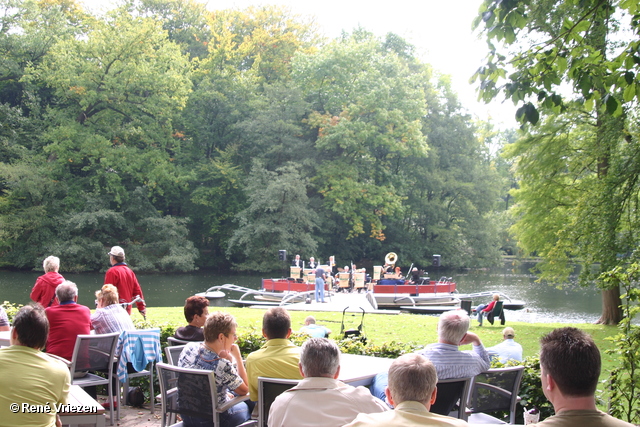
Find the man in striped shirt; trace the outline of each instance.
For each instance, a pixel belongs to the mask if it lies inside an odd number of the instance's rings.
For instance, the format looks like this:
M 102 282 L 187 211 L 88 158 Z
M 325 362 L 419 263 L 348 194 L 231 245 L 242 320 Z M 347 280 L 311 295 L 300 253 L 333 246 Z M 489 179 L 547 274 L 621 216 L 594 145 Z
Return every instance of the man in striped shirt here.
M 429 359 L 435 366 L 438 380 L 473 377 L 490 368 L 490 357 L 477 334 L 468 332 L 470 320 L 466 310 L 451 310 L 441 314 L 438 325 L 438 342 L 428 345 L 417 353 Z M 371 386 L 371 391 L 373 395 L 386 401 L 385 390 L 388 384 L 388 375 L 386 372 L 376 375 Z M 458 346 L 472 344 L 472 350 L 460 351 Z
M 452 310 L 441 314 L 438 325 L 438 342 L 427 346 L 417 353 L 427 357 L 435 366 L 439 380 L 457 378 L 473 377 L 490 368 L 490 357 L 477 334 L 468 331 L 470 322 L 469 315 L 463 310 Z M 472 350 L 460 351 L 458 346 L 472 344 Z

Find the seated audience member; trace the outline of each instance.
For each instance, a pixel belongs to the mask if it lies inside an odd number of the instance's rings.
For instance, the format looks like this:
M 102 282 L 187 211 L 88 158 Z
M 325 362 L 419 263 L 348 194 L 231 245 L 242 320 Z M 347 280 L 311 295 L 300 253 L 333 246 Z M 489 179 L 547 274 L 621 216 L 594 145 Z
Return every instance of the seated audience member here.
M 515 336 L 515 332 L 513 328 L 507 326 L 503 331 L 503 340 L 500 344 L 487 348 L 487 351 L 491 357 L 497 357 L 500 363 L 505 364 L 510 360 L 522 361 L 523 350 L 521 345 L 514 340 Z
M 204 342 L 192 342 L 186 345 L 181 354 L 178 363 L 179 367 L 208 370 L 215 371 L 217 398 L 218 405 L 222 405 L 233 397 L 232 393 L 239 396 L 246 395 L 249 391 L 247 376 L 238 345 L 235 344 L 237 323 L 232 315 L 218 311 L 209 315 L 204 326 Z M 201 385 L 191 386 L 186 381 L 178 384 L 179 392 L 179 409 L 206 407 L 207 403 L 201 390 Z M 249 419 L 253 405 L 246 401 L 237 404 L 220 414 L 220 425 L 224 427 L 231 427 L 241 424 Z M 181 412 L 181 416 L 186 427 L 193 427 L 213 426 L 213 418 L 202 418 Z
M 324 338 L 311 338 L 302 345 L 300 359 L 300 370 L 304 379 L 297 385 L 278 396 L 271 406 L 268 419 L 268 426 L 286 426 L 327 427 L 342 426 L 351 421 L 360 413 L 371 413 L 385 411 L 389 409 L 385 403 L 371 395 L 365 387 L 354 387 L 343 383 L 337 379 L 340 371 L 340 351 L 335 343 Z
M 116 332 L 121 332 L 125 330 L 136 330 L 128 312 L 119 304 L 119 295 L 115 286 L 110 284 L 106 284 L 102 286 L 101 290 L 96 292 L 96 297 L 97 309 L 91 316 L 91 324 L 96 334 L 104 334 Z
M 9 331 L 10 329 L 10 325 L 8 317 L 6 312 L 2 306 L 0 304 L 0 332 L 3 331 Z
M 299 369 L 300 348 L 287 339 L 291 336 L 291 319 L 286 309 L 279 307 L 272 307 L 263 314 L 262 334 L 268 340 L 263 347 L 247 356 L 246 365 L 249 384 L 250 397 L 252 401 L 258 401 L 258 377 L 264 377 L 294 379 L 302 379 Z
M 389 382 L 385 392 L 389 404 L 393 406 L 395 410 L 371 414 L 359 414 L 353 422 L 346 427 L 385 426 L 468 426 L 465 421 L 450 417 L 437 414 L 430 412 L 431 405 L 435 402 L 437 393 L 436 386 L 438 379 L 435 367 L 429 360 L 419 354 L 405 354 L 394 361 L 389 370 Z
M 187 326 L 177 328 L 174 335 L 175 338 L 186 341 L 203 341 L 204 339 L 203 329 L 202 328 L 208 315 L 209 300 L 207 298 L 200 296 L 192 296 L 186 299 L 184 310 L 184 314 L 188 324 Z
M 65 281 L 64 277 L 58 273 L 60 265 L 60 258 L 53 256 L 48 256 L 43 262 L 43 269 L 45 274 L 38 277 L 30 294 L 31 300 L 40 304 L 45 308 L 58 304 L 55 298 L 55 290 L 58 285 Z
M 68 367 L 60 361 L 49 356 L 41 351 L 47 342 L 49 325 L 44 309 L 39 305 L 21 307 L 15 317 L 10 339 L 11 346 L 0 349 L 0 411 L 1 417 L 0 424 L 6 426 L 56 426 L 59 421 L 53 405 L 66 404 L 70 387 L 70 376 Z M 51 412 L 39 411 L 28 412 L 20 410 L 16 412 L 9 410 L 10 405 L 28 403 L 32 405 L 48 405 L 52 408 Z
M 478 335 L 468 332 L 470 318 L 465 310 L 451 310 L 441 314 L 438 324 L 438 342 L 428 345 L 417 353 L 423 355 L 435 365 L 439 380 L 448 379 L 473 377 L 490 368 L 490 358 Z M 371 393 L 383 400 L 387 399 L 384 392 L 388 383 L 387 373 L 380 373 L 374 379 L 371 388 Z M 460 351 L 458 346 L 472 344 L 472 351 Z
M 305 326 L 302 327 L 300 331 L 301 333 L 305 333 L 315 338 L 326 338 L 331 332 L 329 329 L 323 326 L 316 324 L 316 319 L 312 316 L 308 316 L 305 320 Z
M 49 333 L 46 348 L 47 352 L 64 358 L 71 361 L 76 341 L 77 336 L 89 334 L 91 329 L 90 310 L 88 307 L 77 304 L 78 294 L 78 289 L 75 283 L 68 280 L 57 286 L 56 291 L 56 296 L 60 304 L 50 307 L 45 310 L 49 323 Z
M 488 314 L 492 312 L 496 302 L 500 300 L 500 294 L 494 294 L 490 303 L 486 304 L 482 304 L 478 305 L 476 309 L 477 317 L 479 324 L 478 326 L 482 326 L 483 322 L 483 318 L 487 316 Z M 501 313 L 500 318 L 502 320 L 502 324 L 504 324 L 504 315 L 505 314 Z
M 541 339 L 540 361 L 541 371 L 541 381 L 544 394 L 554 407 L 555 415 L 536 424 L 540 426 L 622 427 L 626 426 L 631 427 L 632 424 L 619 420 L 597 409 L 596 405 L 595 394 L 601 370 L 601 358 L 600 353 L 593 339 L 585 332 L 573 327 L 565 327 L 554 330 Z
M 96 291 L 96 302 L 97 306 L 96 310 L 91 316 L 91 326 L 95 331 L 96 334 L 104 334 L 117 332 L 121 332 L 127 330 L 136 330 L 130 316 L 124 308 L 119 304 L 119 296 L 117 288 L 113 285 L 109 284 L 104 284 L 100 291 Z M 118 405 L 114 395 L 118 389 L 119 384 L 117 379 L 114 375 L 112 383 L 113 395 L 106 403 L 102 404 L 105 408 L 109 408 L 111 404 Z M 95 398 L 95 387 L 90 387 L 85 389 L 91 396 Z M 130 362 L 126 365 L 129 373 L 137 372 Z M 117 364 L 113 369 L 117 371 Z

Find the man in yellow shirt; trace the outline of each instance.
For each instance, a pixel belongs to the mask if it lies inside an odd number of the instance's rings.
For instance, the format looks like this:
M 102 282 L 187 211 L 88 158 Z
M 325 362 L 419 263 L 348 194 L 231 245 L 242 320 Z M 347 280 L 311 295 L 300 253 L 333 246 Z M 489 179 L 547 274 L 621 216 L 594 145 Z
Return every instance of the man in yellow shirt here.
M 49 325 L 44 309 L 38 305 L 22 307 L 15 316 L 10 338 L 11 346 L 0 350 L 0 426 L 39 426 L 54 427 L 58 419 L 55 407 L 66 403 L 70 387 L 70 377 L 69 370 L 63 362 L 52 358 L 41 351 L 47 341 Z
M 298 366 L 300 354 L 300 349 L 289 340 L 291 333 L 291 320 L 287 311 L 281 307 L 274 307 L 267 310 L 263 317 L 262 334 L 268 340 L 261 349 L 249 354 L 246 360 L 246 366 L 249 383 L 250 400 L 258 401 L 258 377 L 264 377 L 294 379 L 302 379 Z

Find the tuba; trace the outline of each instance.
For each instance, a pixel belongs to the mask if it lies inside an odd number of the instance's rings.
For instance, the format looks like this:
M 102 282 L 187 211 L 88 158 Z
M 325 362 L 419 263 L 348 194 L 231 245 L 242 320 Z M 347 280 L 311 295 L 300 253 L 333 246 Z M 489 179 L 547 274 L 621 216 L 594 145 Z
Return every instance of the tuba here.
M 398 258 L 397 254 L 393 252 L 389 252 L 385 257 L 385 263 L 388 265 L 393 265 L 397 262 Z

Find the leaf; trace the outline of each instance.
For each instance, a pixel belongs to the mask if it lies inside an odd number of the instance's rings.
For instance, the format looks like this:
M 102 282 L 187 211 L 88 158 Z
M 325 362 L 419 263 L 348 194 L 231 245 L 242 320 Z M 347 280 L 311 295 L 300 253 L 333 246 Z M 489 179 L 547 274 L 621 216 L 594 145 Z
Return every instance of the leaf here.
M 636 85 L 633 83 L 628 86 L 625 89 L 623 94 L 623 98 L 625 102 L 629 102 L 635 97 L 636 93 Z
M 482 19 L 484 22 L 488 22 L 494 15 L 493 11 L 487 11 L 482 14 Z
M 635 76 L 635 74 L 631 71 L 627 71 L 626 73 L 625 71 L 624 77 L 627 84 L 630 85 L 633 83 Z
M 531 123 L 531 124 L 536 125 L 539 120 L 539 113 L 537 109 L 533 104 L 529 103 L 525 105 L 525 112 L 526 120 Z
M 607 113 L 613 115 L 619 107 L 620 105 L 619 101 L 615 97 L 608 94 L 605 98 L 606 100 L 606 109 Z

